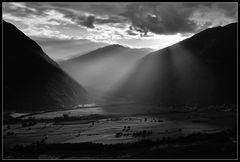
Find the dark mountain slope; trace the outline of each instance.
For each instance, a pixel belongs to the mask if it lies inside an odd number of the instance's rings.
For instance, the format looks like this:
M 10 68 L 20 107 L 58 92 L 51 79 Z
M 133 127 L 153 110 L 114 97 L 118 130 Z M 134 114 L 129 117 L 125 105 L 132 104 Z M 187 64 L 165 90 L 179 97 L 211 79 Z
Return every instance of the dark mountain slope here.
M 3 91 L 3 100 L 4 102 L 3 107 L 4 111 L 34 111 L 55 109 L 63 107 L 67 107 L 88 102 L 87 92 L 75 81 L 59 68 L 59 66 L 44 53 L 38 44 L 26 36 L 13 25 L 4 21 L 3 22 Z
M 236 104 L 237 92 L 237 24 L 235 23 L 222 27 L 210 28 L 176 44 L 161 50 L 152 53 L 141 59 L 136 67 L 130 75 L 119 87 L 113 95 L 124 96 L 131 99 L 144 102 L 163 103 L 197 103 L 212 104 L 229 103 Z

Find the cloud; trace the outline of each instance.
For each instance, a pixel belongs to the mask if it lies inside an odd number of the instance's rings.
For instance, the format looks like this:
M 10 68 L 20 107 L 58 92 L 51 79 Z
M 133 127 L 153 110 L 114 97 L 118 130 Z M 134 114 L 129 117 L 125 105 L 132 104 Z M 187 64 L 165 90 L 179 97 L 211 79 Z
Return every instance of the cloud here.
M 205 28 L 211 26 L 222 25 L 221 21 L 227 23 L 236 21 L 236 14 L 237 12 L 236 3 L 223 3 L 225 4 L 219 3 L 134 3 L 127 6 L 127 9 L 125 13 L 122 13 L 122 15 L 130 19 L 132 23 L 132 29 L 145 34 L 146 35 L 149 31 L 154 33 L 161 34 L 168 34 L 170 35 L 178 33 L 194 33 L 200 30 L 204 27 Z M 200 17 L 194 19 L 195 12 L 202 16 L 200 20 Z M 218 19 L 218 22 L 214 21 L 211 25 L 211 23 L 214 19 Z M 199 27 L 198 18 L 202 24 Z
M 237 3 L 187 3 L 149 2 L 70 2 L 2 2 L 3 15 L 3 19 L 15 25 L 28 36 L 35 39 L 52 58 L 57 59 L 67 58 L 74 55 L 80 51 L 85 52 L 89 49 L 109 44 L 119 44 L 134 47 L 140 47 L 160 49 L 187 38 L 195 33 L 210 27 L 221 25 L 225 25 L 237 21 L 238 12 Z
M 187 35 L 198 32 L 207 28 L 220 25 L 225 25 L 232 22 L 237 21 L 237 3 L 200 3 L 184 3 L 176 2 L 172 3 L 168 2 L 124 2 L 120 3 L 114 2 L 39 2 L 17 3 L 13 3 L 3 2 L 3 16 L 9 20 L 21 22 L 23 24 L 28 25 L 29 30 L 37 30 L 40 35 L 39 31 L 54 30 L 58 27 L 57 31 L 64 32 L 65 35 L 73 30 L 76 31 L 72 36 L 79 30 L 79 34 L 87 36 L 97 34 L 99 38 L 108 38 L 113 36 L 115 38 L 121 37 L 132 38 L 137 38 L 151 37 L 152 33 L 162 35 L 173 35 L 179 33 L 183 35 Z M 66 26 L 70 29 L 65 31 Z
M 139 33 L 137 33 L 132 30 L 127 30 L 127 32 L 126 30 L 127 34 L 134 36 L 139 35 Z
M 30 15 L 31 14 L 37 15 L 39 14 L 37 9 L 36 11 L 34 8 L 27 7 L 23 4 L 25 3 L 3 3 L 2 5 L 3 13 L 11 13 L 11 15 L 21 17 L 25 17 Z
M 99 24 L 115 23 L 123 23 L 128 22 L 126 18 L 120 16 L 112 15 L 108 15 L 110 16 L 105 17 L 107 16 L 103 17 L 100 17 L 96 19 L 96 23 Z
M 67 40 L 72 39 L 72 37 L 68 35 L 63 34 L 59 31 L 50 30 L 43 27 L 36 27 L 32 26 L 31 28 L 28 28 L 21 30 L 25 33 L 30 36 L 41 37 L 53 38 Z
M 94 28 L 94 24 L 93 26 L 95 19 L 95 17 L 91 15 L 89 16 L 87 16 L 85 20 L 82 22 L 79 23 L 82 25 L 90 28 Z

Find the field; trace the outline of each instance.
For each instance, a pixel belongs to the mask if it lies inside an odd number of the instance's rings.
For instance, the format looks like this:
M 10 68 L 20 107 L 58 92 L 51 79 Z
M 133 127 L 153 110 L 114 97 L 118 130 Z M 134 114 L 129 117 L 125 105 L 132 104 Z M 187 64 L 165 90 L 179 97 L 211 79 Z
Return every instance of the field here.
M 41 113 L 27 116 L 20 118 L 20 122 L 6 123 L 4 124 L 3 131 L 4 135 L 3 144 L 5 150 L 10 150 L 16 148 L 16 146 L 26 146 L 39 143 L 47 145 L 56 144 L 79 144 L 86 143 L 109 145 L 136 143 L 143 140 L 150 140 L 154 142 L 165 139 L 177 139 L 181 137 L 188 137 L 188 136 L 196 133 L 211 134 L 222 132 L 228 130 L 234 130 L 237 126 L 237 114 L 235 109 L 222 109 L 218 108 L 198 109 L 193 111 L 185 108 L 178 109 L 181 111 L 171 111 L 167 112 L 164 108 L 157 112 L 155 111 L 148 112 L 138 111 L 138 113 L 130 113 L 130 110 L 136 112 L 134 109 L 137 109 L 138 105 L 118 105 L 118 106 L 81 109 L 68 110 L 62 111 Z M 159 155 L 155 151 L 160 149 L 164 146 L 153 145 L 155 146 L 148 147 L 148 154 L 145 153 L 143 158 L 148 157 L 152 154 Z M 235 146 L 236 140 L 235 135 L 231 135 L 231 146 Z M 118 109 L 124 106 L 127 111 L 124 113 L 118 113 Z M 129 152 L 127 158 L 135 158 L 142 157 L 143 155 L 132 155 L 129 157 Z M 37 158 L 51 158 L 51 157 L 39 154 L 38 153 Z M 191 145 L 180 144 L 182 151 L 186 147 L 190 147 Z M 67 157 L 70 158 L 79 157 L 79 154 L 72 154 Z M 80 158 L 88 158 L 95 157 L 92 155 L 88 157 L 81 155 Z M 134 150 L 144 150 L 145 147 L 132 149 Z M 52 157 L 58 158 L 58 156 L 53 153 Z M 150 110 L 156 110 L 152 105 Z M 194 141 L 195 145 L 199 141 Z M 218 140 L 218 145 L 222 145 L 221 144 Z M 106 158 L 113 158 L 112 157 L 104 157 Z M 170 149 L 176 149 L 175 147 Z M 165 153 L 162 157 L 166 155 Z

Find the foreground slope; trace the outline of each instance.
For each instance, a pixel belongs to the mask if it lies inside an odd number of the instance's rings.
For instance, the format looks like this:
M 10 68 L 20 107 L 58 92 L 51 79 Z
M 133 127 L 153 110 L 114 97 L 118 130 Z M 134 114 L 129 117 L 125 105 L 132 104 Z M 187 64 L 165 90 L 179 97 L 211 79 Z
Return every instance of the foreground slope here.
M 232 104 L 237 104 L 237 23 L 234 23 L 221 27 L 210 28 L 174 45 L 152 53 L 141 59 L 136 67 L 130 75 L 119 87 L 115 92 L 114 95 L 121 96 L 135 100 L 140 101 L 158 103 L 192 103 L 215 104 L 227 103 Z
M 59 68 L 59 66 L 44 53 L 38 44 L 26 36 L 13 25 L 4 21 L 3 22 L 3 91 L 3 107 L 4 111 L 31 111 L 48 110 L 72 106 L 88 102 L 87 92 L 75 81 Z

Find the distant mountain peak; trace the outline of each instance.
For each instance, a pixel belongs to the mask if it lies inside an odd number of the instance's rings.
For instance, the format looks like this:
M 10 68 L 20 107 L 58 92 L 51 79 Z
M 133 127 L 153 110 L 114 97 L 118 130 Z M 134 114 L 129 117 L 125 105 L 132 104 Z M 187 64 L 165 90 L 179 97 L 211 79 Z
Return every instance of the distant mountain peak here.
M 113 44 L 108 46 L 119 47 L 125 47 L 119 44 Z
M 98 51 L 96 52 L 101 51 L 116 50 L 132 50 L 145 51 L 146 53 L 146 54 L 154 51 L 153 49 L 149 48 L 136 48 L 123 45 L 117 44 L 114 44 L 110 45 L 102 47 L 90 52 L 90 53 L 93 52 Z
M 110 44 L 112 45 L 105 46 L 101 48 L 95 50 L 106 49 L 110 49 L 123 48 L 129 48 L 124 46 L 123 46 L 119 44 Z

